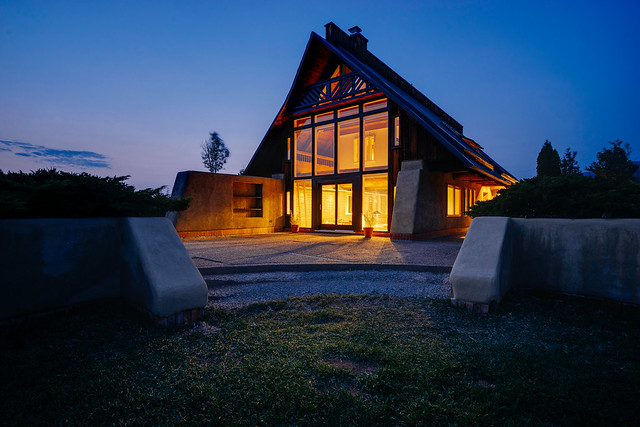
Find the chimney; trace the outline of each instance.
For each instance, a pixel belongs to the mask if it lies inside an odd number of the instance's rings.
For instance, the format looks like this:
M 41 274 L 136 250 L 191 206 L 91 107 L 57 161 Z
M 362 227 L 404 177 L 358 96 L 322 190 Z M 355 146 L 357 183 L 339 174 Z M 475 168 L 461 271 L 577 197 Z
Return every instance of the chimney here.
M 349 29 L 350 35 L 348 35 L 335 24 L 330 22 L 325 25 L 326 33 L 325 37 L 327 41 L 333 44 L 339 45 L 345 48 L 355 54 L 361 53 L 367 51 L 367 44 L 368 40 L 361 34 L 361 30 L 357 25 Z
M 367 50 L 367 46 L 368 40 L 361 34 L 362 30 L 359 26 L 354 26 L 348 30 L 350 33 L 349 39 L 350 38 L 353 49 L 359 52 L 363 52 Z

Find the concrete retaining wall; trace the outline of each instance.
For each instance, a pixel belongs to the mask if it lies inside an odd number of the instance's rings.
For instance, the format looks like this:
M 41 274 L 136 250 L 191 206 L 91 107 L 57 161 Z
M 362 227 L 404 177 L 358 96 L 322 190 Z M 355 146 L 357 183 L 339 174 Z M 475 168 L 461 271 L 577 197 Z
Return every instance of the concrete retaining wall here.
M 168 213 L 167 215 L 182 238 L 191 238 L 243 234 L 254 234 L 281 231 L 285 225 L 284 208 L 284 181 L 279 179 L 188 171 L 177 173 L 172 193 L 173 198 L 192 198 L 191 204 L 185 211 Z M 260 187 L 260 196 L 252 196 L 249 189 L 241 187 L 255 185 Z M 248 210 L 258 206 L 261 210 Z
M 89 301 L 123 297 L 161 323 L 174 322 L 176 318 L 191 320 L 207 303 L 207 287 L 186 251 L 170 222 L 164 218 L 90 218 L 84 219 L 32 219 L 0 221 L 0 321 L 58 309 Z
M 492 217 L 474 218 L 453 268 L 450 279 L 452 286 L 454 303 L 467 304 L 488 304 L 499 301 L 509 289 L 528 289 L 549 291 L 607 299 L 625 303 L 640 305 L 640 219 L 589 219 L 581 220 L 559 219 L 520 219 Z
M 422 160 L 402 161 L 402 169 L 398 172 L 390 233 L 391 240 L 410 240 L 433 237 L 439 234 L 448 234 L 467 230 L 471 222 L 471 218 L 465 215 L 455 216 L 447 216 L 447 184 L 454 185 L 462 189 L 474 189 L 478 194 L 483 186 L 455 179 L 452 173 L 447 173 L 436 171 L 428 171 Z

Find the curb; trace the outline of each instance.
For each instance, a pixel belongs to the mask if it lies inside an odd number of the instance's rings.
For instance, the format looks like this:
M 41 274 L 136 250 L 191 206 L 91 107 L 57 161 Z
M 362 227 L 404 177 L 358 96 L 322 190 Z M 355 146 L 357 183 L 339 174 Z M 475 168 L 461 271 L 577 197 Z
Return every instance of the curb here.
M 452 268 L 448 266 L 408 265 L 404 264 L 357 264 L 352 263 L 348 264 L 277 264 L 255 265 L 239 265 L 219 267 L 209 267 L 197 268 L 202 276 L 229 274 L 256 273 L 279 272 L 305 272 L 328 271 L 345 271 L 356 270 L 379 271 L 392 270 L 425 272 L 434 273 L 450 273 Z

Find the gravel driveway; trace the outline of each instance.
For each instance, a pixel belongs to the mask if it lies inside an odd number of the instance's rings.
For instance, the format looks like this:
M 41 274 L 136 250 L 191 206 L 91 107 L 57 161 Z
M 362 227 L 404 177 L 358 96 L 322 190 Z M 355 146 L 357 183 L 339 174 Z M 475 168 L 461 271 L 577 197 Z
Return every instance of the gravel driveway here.
M 287 298 L 293 296 L 306 296 L 320 294 L 355 294 L 386 295 L 407 297 L 411 296 L 437 298 L 449 298 L 451 291 L 448 273 L 436 273 L 413 271 L 389 270 L 355 270 L 349 271 L 274 272 L 262 273 L 222 274 L 205 276 L 209 289 L 209 305 L 222 308 L 232 308 L 244 306 L 253 303 Z

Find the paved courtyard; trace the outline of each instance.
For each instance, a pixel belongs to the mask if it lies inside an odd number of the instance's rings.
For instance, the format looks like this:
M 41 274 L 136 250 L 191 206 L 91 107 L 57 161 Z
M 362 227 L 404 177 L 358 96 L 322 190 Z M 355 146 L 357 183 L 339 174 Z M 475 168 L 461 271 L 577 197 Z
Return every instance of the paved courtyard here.
M 357 294 L 407 296 L 446 298 L 450 296 L 449 272 L 463 241 L 461 234 L 423 241 L 392 241 L 388 238 L 376 237 L 365 239 L 359 235 L 319 233 L 274 233 L 261 235 L 219 238 L 203 241 L 189 241 L 184 244 L 209 286 L 209 303 L 214 306 L 226 308 L 242 306 L 255 302 L 268 301 L 290 297 L 323 294 Z
M 201 271 L 215 273 L 213 269 L 220 269 L 217 273 L 239 271 L 264 271 L 276 269 L 293 269 L 297 266 L 315 266 L 328 269 L 344 267 L 350 268 L 379 266 L 391 268 L 422 269 L 430 266 L 442 270 L 452 267 L 463 241 L 463 235 L 450 236 L 421 241 L 393 241 L 385 237 L 374 237 L 366 240 L 360 235 L 355 235 L 324 233 L 283 233 L 218 238 L 209 240 L 183 242 L 186 248 L 196 265 Z

